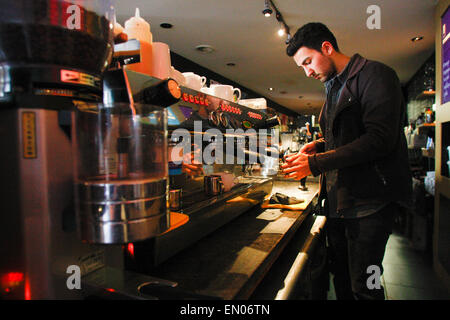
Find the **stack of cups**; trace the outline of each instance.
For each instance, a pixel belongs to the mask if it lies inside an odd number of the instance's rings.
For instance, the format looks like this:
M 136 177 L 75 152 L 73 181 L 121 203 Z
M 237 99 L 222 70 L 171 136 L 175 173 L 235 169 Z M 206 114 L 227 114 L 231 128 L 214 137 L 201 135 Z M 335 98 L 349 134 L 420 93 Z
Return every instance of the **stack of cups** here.
M 158 42 L 153 42 L 153 58 L 152 62 L 153 76 L 160 79 L 166 79 L 171 77 L 171 64 L 170 51 L 169 47 L 166 43 Z

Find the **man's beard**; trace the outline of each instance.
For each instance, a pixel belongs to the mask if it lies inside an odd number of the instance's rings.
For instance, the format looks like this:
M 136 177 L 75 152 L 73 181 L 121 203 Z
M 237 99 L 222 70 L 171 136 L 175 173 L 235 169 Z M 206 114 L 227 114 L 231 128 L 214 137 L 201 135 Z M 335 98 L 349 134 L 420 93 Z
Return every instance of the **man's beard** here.
M 322 77 L 321 82 L 324 83 L 336 76 L 337 72 L 337 69 L 335 64 L 333 60 L 329 58 L 327 58 L 329 62 L 329 66 L 328 70 L 325 71 L 327 72 L 323 72 L 324 77 Z

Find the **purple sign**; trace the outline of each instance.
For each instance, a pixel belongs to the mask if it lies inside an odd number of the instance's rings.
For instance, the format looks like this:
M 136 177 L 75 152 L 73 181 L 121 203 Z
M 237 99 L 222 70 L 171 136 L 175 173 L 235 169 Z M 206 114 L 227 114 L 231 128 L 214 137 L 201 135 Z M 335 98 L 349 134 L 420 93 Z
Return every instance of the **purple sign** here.
M 193 112 L 192 108 L 189 107 L 179 106 L 179 108 L 182 112 L 185 118 L 188 119 L 189 119 Z
M 450 11 L 448 7 L 441 19 L 441 29 L 442 51 L 442 84 L 441 89 L 442 95 L 441 100 L 441 104 L 445 104 L 446 102 L 450 101 Z

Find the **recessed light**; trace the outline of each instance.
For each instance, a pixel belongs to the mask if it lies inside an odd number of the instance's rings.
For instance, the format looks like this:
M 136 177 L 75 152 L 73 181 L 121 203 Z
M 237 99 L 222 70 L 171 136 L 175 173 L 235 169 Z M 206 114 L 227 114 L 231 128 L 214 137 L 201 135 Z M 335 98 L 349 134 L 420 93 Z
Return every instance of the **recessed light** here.
M 413 42 L 419 41 L 423 39 L 423 36 L 417 36 L 415 37 L 414 37 L 410 40 Z
M 304 97 L 301 95 L 297 97 L 300 99 L 302 99 Z
M 160 27 L 167 29 L 169 29 L 173 27 L 173 25 L 169 23 L 162 23 L 161 22 Z
M 273 91 L 273 88 L 271 87 L 267 89 L 270 91 Z
M 212 46 L 208 45 L 198 45 L 195 49 L 203 53 L 211 53 L 215 51 L 215 50 Z
M 231 62 L 226 64 L 228 66 L 233 67 L 237 64 Z
M 287 91 L 280 91 L 280 94 L 287 94 Z

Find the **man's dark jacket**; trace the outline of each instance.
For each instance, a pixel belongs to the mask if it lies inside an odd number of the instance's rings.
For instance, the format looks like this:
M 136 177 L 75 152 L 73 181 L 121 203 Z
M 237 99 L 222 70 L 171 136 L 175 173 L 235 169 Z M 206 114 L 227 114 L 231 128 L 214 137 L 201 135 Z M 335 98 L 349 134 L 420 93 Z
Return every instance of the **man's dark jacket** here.
M 316 141 L 317 154 L 308 156 L 309 164 L 312 174 L 316 176 L 329 170 L 338 169 L 337 178 L 337 210 L 343 209 L 375 200 L 384 202 L 399 201 L 409 201 L 412 191 L 411 173 L 409 167 L 406 139 L 404 133 L 405 105 L 398 77 L 394 70 L 384 64 L 366 59 L 356 54 L 350 69 L 346 83 L 335 106 L 334 119 L 330 119 L 331 127 L 336 149 L 324 151 L 325 143 L 322 139 Z M 327 107 L 325 102 L 319 117 L 319 123 L 323 133 L 326 129 L 323 112 Z M 325 187 L 322 174 L 321 181 L 321 195 L 325 193 Z

